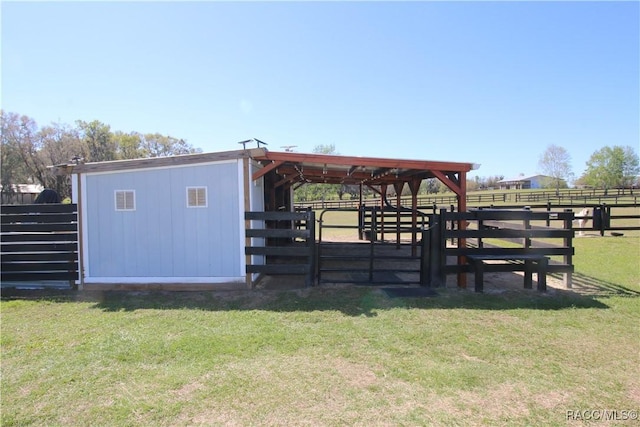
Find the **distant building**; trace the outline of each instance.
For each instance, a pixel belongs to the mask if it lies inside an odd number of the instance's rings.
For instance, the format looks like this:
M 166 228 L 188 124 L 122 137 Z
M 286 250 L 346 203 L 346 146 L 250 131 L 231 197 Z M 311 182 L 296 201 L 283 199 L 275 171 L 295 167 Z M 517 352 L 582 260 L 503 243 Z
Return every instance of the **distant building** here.
M 1 199 L 1 204 L 32 204 L 40 193 L 44 190 L 44 187 L 38 184 L 12 184 L 8 189 L 0 185 Z
M 498 181 L 499 189 L 503 190 L 524 189 L 536 189 L 548 187 L 550 186 L 555 187 L 555 178 L 544 175 L 537 175 L 525 176 L 524 174 L 520 174 L 519 176 Z M 566 187 L 565 181 L 561 179 L 560 187 Z

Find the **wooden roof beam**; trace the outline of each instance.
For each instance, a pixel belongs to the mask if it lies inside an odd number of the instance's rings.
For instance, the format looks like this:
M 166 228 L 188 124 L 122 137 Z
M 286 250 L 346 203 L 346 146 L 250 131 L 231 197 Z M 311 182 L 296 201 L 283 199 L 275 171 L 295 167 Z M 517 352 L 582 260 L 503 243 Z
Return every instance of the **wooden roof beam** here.
M 277 188 L 285 184 L 290 183 L 291 183 L 296 180 L 297 177 L 295 176 L 287 176 L 285 175 L 282 179 L 278 181 L 273 184 L 275 188 Z
M 463 197 L 465 196 L 465 191 L 461 188 L 459 179 L 454 176 L 451 172 L 444 173 L 437 170 L 433 170 L 432 172 L 436 178 L 437 178 L 457 195 Z
M 433 161 L 409 160 L 398 159 L 376 158 L 315 154 L 284 152 L 265 151 L 261 154 L 256 153 L 253 158 L 257 160 L 281 160 L 290 162 L 305 163 L 317 163 L 331 165 L 351 166 L 356 165 L 367 167 L 411 169 L 426 170 L 454 171 L 467 172 L 471 170 L 473 165 L 468 163 Z
M 349 176 L 345 175 L 345 171 L 328 168 L 326 171 L 321 168 L 317 168 L 305 167 L 303 171 L 299 166 L 297 169 L 295 165 L 286 164 L 278 168 L 278 173 L 282 175 L 287 174 L 299 174 L 302 170 L 302 174 L 305 178 L 314 179 L 324 179 L 329 178 L 343 180 L 349 180 L 360 181 L 371 176 L 370 174 L 356 171 Z
M 283 160 L 279 160 L 277 161 L 273 161 L 269 164 L 265 166 L 261 169 L 257 171 L 252 174 L 252 180 L 254 181 L 262 177 L 271 171 L 283 164 L 284 162 Z

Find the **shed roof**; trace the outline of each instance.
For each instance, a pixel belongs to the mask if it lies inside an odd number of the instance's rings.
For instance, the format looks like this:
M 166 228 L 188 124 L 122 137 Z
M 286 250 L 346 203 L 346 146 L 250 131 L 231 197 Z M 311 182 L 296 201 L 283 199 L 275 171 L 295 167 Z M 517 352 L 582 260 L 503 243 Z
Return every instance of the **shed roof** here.
M 54 166 L 54 168 L 66 168 L 72 173 L 87 173 L 116 171 L 140 169 L 161 167 L 190 165 L 242 158 L 250 157 L 256 149 L 251 150 L 238 150 L 221 152 L 190 154 L 162 157 L 110 161 L 83 163 L 76 165 L 62 165 Z M 261 149 L 259 151 L 265 151 Z
M 522 174 L 515 177 L 508 178 L 498 181 L 498 183 L 505 183 L 518 182 L 527 181 L 531 180 L 535 178 L 551 178 L 551 177 L 544 175 L 538 174 L 526 176 Z

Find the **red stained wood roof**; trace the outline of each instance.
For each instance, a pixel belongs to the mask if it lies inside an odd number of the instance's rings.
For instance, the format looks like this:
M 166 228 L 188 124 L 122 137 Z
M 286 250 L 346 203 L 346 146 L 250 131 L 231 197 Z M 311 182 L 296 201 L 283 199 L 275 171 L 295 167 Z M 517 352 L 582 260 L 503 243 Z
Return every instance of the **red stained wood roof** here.
M 262 163 L 265 167 L 253 175 L 254 180 L 273 170 L 283 179 L 288 180 L 292 183 L 332 183 L 377 185 L 411 181 L 415 179 L 438 178 L 447 177 L 453 180 L 456 175 L 467 172 L 473 169 L 473 164 L 469 163 L 381 158 L 299 153 L 289 152 L 275 152 L 263 150 L 252 150 L 252 158 Z

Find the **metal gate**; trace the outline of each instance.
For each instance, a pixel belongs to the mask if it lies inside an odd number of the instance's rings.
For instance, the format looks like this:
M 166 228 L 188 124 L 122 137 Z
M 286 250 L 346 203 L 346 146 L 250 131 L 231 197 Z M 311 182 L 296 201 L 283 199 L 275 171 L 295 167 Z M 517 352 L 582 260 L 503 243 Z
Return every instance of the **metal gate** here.
M 334 208 L 324 210 L 319 216 L 319 236 L 317 248 L 317 278 L 319 283 L 395 284 L 425 284 L 425 278 L 422 274 L 425 252 L 421 241 L 414 244 L 406 236 L 416 232 L 421 236 L 427 225 L 425 215 L 418 211 L 418 226 L 413 228 L 410 210 L 399 210 L 392 208 L 364 207 L 359 209 Z M 339 234 L 338 238 L 327 239 L 328 230 L 334 230 L 333 234 Z M 359 217 L 356 226 L 352 217 L 344 221 L 345 217 L 351 215 Z

